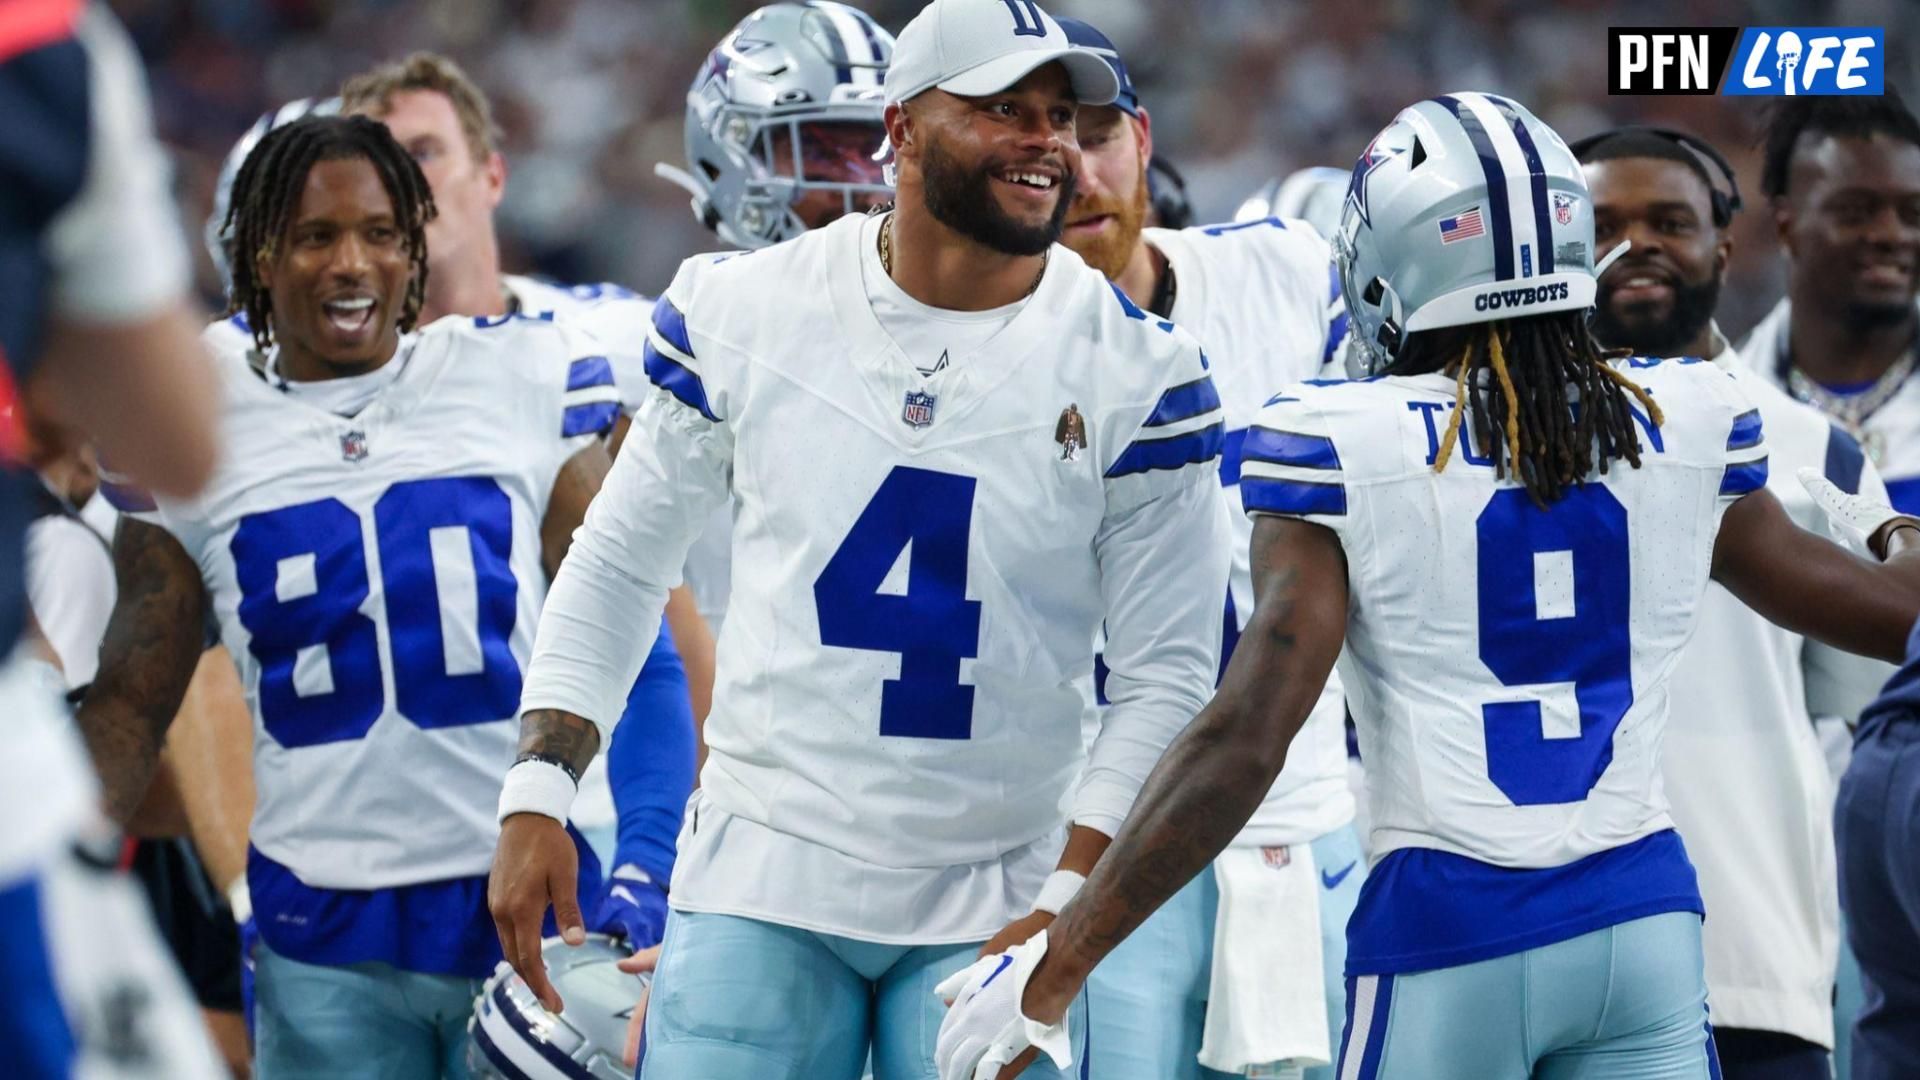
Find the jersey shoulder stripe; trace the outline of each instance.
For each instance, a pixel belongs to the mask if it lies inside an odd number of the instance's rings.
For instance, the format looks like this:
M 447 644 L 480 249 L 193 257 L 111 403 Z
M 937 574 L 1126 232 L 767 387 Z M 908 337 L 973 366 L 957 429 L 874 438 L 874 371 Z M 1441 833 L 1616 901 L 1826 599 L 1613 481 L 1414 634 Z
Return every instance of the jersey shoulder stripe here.
M 668 294 L 663 294 L 654 305 L 651 328 L 644 351 L 645 371 L 649 380 L 688 407 L 698 412 L 709 421 L 717 423 L 721 420 L 711 406 L 705 385 L 699 373 L 684 314 Z

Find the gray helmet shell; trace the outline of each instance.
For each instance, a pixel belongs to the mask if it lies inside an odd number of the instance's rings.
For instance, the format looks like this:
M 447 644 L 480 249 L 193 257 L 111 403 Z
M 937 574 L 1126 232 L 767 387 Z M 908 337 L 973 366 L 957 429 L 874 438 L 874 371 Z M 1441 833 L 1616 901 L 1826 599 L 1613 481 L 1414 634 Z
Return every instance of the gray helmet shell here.
M 1440 96 L 1405 108 L 1369 145 L 1353 167 L 1341 222 L 1332 240 L 1354 336 L 1368 371 L 1384 369 L 1408 334 L 1425 330 L 1592 307 L 1595 295 L 1593 210 L 1581 167 L 1562 139 L 1523 107 L 1507 98 L 1476 91 Z
M 267 133 L 309 115 L 333 115 L 339 112 L 341 103 L 338 97 L 318 100 L 305 98 L 295 100 L 261 116 L 236 143 L 225 158 L 216 182 L 212 211 L 203 228 L 203 241 L 221 281 L 223 293 L 232 290 L 231 270 L 224 242 L 224 225 L 230 209 L 232 190 L 239 170 L 252 150 Z
M 471 1075 L 479 1080 L 577 1080 L 582 1073 L 604 1080 L 631 1080 L 634 1071 L 622 1063 L 627 1023 L 651 977 L 619 971 L 617 962 L 633 953 L 623 941 L 601 934 L 591 934 L 580 947 L 568 946 L 559 936 L 543 940 L 542 957 L 550 980 L 566 1005 L 558 1017 L 545 1010 L 526 983 L 503 961 L 485 983 L 468 1024 L 470 1041 L 466 1054 Z
M 1350 177 L 1348 170 L 1324 166 L 1313 166 L 1300 169 L 1284 177 L 1270 180 L 1241 202 L 1234 215 L 1235 222 L 1260 220 L 1269 216 L 1305 220 L 1323 237 L 1332 237 L 1339 226 Z
M 657 165 L 656 173 L 690 190 L 694 215 L 733 247 L 758 248 L 800 235 L 807 227 L 792 210 L 793 201 L 808 190 L 829 190 L 841 195 L 849 212 L 860 194 L 886 196 L 892 190 L 884 184 L 807 180 L 802 174 L 800 125 L 811 122 L 872 123 L 876 155 L 885 143 L 883 85 L 894 39 L 863 11 L 827 0 L 764 6 L 746 17 L 718 44 L 699 69 L 688 92 L 684 134 L 688 169 Z M 787 129 L 791 168 L 784 175 L 774 164 L 775 131 Z

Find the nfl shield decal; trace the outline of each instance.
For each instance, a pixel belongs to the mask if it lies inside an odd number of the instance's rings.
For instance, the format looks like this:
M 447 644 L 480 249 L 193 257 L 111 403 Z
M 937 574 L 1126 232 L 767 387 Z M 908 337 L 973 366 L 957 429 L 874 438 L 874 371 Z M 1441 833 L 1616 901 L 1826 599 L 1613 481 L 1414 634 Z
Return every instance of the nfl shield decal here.
M 340 434 L 340 444 L 343 460 L 350 462 L 360 462 L 368 456 L 368 443 L 365 431 L 353 430 Z
M 933 421 L 936 399 L 934 395 L 921 391 L 908 391 L 905 395 L 902 419 L 910 428 L 919 429 L 927 427 Z
M 1555 193 L 1552 198 L 1555 221 L 1561 225 L 1567 225 L 1571 223 L 1575 202 L 1575 196 L 1561 193 Z

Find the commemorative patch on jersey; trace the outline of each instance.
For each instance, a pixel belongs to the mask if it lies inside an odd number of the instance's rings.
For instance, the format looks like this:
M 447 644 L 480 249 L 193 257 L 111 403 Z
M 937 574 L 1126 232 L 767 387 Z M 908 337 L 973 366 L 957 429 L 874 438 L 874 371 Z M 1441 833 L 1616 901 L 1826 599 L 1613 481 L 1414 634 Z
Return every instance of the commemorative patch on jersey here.
M 937 398 L 928 392 L 911 390 L 906 392 L 903 406 L 902 419 L 910 428 L 921 429 L 930 425 L 934 418 L 934 414 Z
M 1077 403 L 1070 403 L 1062 412 L 1056 424 L 1054 440 L 1062 448 L 1061 461 L 1076 461 L 1079 451 L 1086 448 L 1088 444 L 1084 418 L 1077 408 Z
M 367 458 L 369 451 L 367 435 L 364 431 L 352 430 L 341 434 L 340 443 L 343 460 L 350 462 L 360 462 Z

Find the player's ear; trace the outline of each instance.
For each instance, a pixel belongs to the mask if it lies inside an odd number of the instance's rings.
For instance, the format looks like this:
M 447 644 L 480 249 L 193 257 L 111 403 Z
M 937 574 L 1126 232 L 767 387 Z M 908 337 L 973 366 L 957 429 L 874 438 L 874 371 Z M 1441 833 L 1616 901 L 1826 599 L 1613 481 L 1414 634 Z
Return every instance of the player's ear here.
M 508 171 L 504 156 L 497 151 L 492 151 L 483 164 L 483 170 L 489 194 L 489 208 L 497 208 L 503 200 Z
M 897 102 L 886 105 L 883 114 L 883 124 L 896 157 L 901 157 L 903 152 L 910 144 L 913 122 L 907 103 Z
M 1795 254 L 1792 233 L 1794 214 L 1787 196 L 1775 196 L 1769 202 L 1777 238 L 1790 257 Z
M 1729 264 L 1734 242 L 1731 230 L 1720 230 L 1714 252 L 1714 266 L 1716 278 L 1724 275 Z
M 1153 156 L 1153 145 L 1150 112 L 1142 106 L 1136 122 L 1138 126 L 1138 139 L 1141 164 L 1144 168 Z

